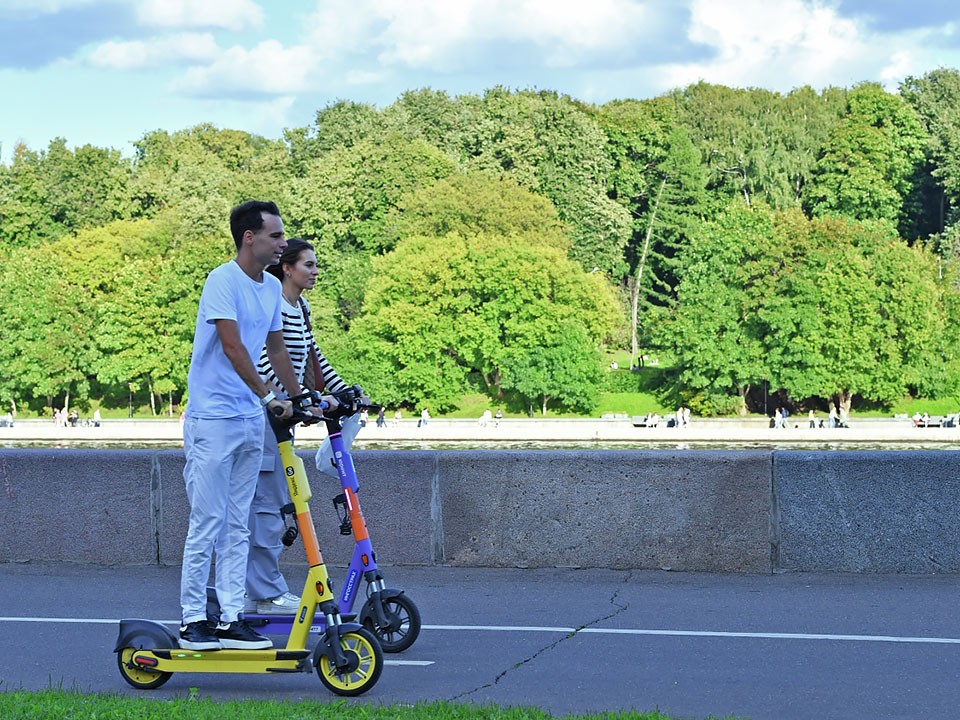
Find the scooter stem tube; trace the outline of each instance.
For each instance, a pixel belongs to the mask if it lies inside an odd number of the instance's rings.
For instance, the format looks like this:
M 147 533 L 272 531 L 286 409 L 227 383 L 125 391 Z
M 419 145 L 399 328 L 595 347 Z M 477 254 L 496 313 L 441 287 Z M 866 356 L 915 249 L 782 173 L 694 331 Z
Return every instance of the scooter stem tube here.
M 283 441 L 278 444 L 281 461 L 283 465 L 298 526 L 303 542 L 309 566 L 312 567 L 323 564 L 323 559 L 319 549 L 319 545 L 310 513 L 308 502 L 311 496 L 311 492 L 304 465 L 301 459 L 295 454 L 291 441 Z
M 358 497 L 352 488 L 348 487 L 344 487 L 344 495 L 355 539 L 358 543 L 369 538 L 365 522 L 360 506 Z
M 303 590 L 301 606 L 297 612 L 288 642 L 288 648 L 305 647 L 310 628 L 314 623 L 314 615 L 318 605 L 328 604 L 335 610 L 337 606 L 333 602 L 333 588 L 323 560 L 308 503 L 311 496 L 309 482 L 303 462 L 294 452 L 292 441 L 285 440 L 278 443 L 279 453 L 284 469 L 300 535 L 305 551 L 309 567 L 308 576 Z M 338 642 L 333 653 L 335 657 L 339 648 Z

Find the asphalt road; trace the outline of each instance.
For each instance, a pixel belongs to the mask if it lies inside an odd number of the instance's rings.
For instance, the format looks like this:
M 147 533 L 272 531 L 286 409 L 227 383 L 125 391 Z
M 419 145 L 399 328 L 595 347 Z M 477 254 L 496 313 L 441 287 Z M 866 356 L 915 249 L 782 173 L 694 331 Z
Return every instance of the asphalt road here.
M 732 715 L 753 720 L 919 718 L 956 718 L 960 712 L 960 577 L 817 575 L 744 576 L 657 572 L 387 567 L 387 586 L 404 588 L 421 610 L 424 628 L 418 641 L 403 654 L 388 656 L 380 682 L 365 695 L 347 702 L 385 704 L 438 700 L 537 706 L 554 714 L 653 708 L 682 719 Z M 168 698 L 186 695 L 194 687 L 207 698 L 334 699 L 314 675 L 251 675 L 175 674 L 165 686 L 153 691 L 134 691 L 119 676 L 113 651 L 120 617 L 177 620 L 179 568 L 86 566 L 51 564 L 0 564 L 0 691 L 54 687 Z M 300 568 L 290 568 L 287 578 L 303 583 Z

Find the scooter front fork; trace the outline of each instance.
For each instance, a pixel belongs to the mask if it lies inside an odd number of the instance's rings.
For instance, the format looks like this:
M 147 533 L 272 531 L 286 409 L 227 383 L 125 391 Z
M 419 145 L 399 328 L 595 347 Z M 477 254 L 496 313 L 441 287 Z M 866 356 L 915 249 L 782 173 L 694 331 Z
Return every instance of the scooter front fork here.
M 369 571 L 366 575 L 368 586 L 368 597 L 369 603 L 374 615 L 376 626 L 380 628 L 385 628 L 389 626 L 389 622 L 384 605 L 383 591 L 386 589 L 384 580 L 378 571 Z
M 340 642 L 342 624 L 339 611 L 334 604 L 326 604 L 321 609 L 324 619 L 324 629 L 322 641 L 327 650 L 327 656 L 331 659 L 338 670 L 347 666 L 348 662 Z

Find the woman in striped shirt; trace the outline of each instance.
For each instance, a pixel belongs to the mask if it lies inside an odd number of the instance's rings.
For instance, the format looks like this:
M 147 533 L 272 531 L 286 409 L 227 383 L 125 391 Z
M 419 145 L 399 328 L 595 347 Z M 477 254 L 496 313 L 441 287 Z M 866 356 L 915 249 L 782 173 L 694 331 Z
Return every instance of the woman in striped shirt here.
M 291 593 L 279 567 L 279 558 L 284 546 L 280 542 L 286 528 L 279 508 L 289 503 L 289 493 L 274 435 L 267 422 L 263 459 L 249 518 L 250 544 L 247 567 L 245 612 L 264 614 L 291 614 L 297 610 L 301 598 Z M 314 247 L 302 239 L 291 238 L 277 264 L 266 269 L 281 280 L 284 300 L 282 304 L 283 338 L 298 379 L 302 385 L 312 349 L 316 354 L 322 380 L 315 378 L 313 383 L 328 393 L 337 393 L 348 387 L 320 351 L 313 337 L 309 306 L 301 293 L 314 287 L 319 272 Z M 259 359 L 258 370 L 268 388 L 283 396 L 289 395 L 274 372 L 264 351 Z

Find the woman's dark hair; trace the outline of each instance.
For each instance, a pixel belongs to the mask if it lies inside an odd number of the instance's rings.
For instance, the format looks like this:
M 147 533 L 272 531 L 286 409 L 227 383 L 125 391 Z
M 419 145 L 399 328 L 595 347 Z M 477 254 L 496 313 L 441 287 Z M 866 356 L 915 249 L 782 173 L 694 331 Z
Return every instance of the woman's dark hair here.
M 267 267 L 266 271 L 278 278 L 282 282 L 284 277 L 283 268 L 283 264 L 295 264 L 299 259 L 300 254 L 306 250 L 314 250 L 313 245 L 301 238 L 290 238 L 286 240 L 287 245 L 276 264 Z

